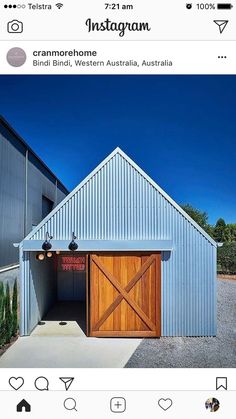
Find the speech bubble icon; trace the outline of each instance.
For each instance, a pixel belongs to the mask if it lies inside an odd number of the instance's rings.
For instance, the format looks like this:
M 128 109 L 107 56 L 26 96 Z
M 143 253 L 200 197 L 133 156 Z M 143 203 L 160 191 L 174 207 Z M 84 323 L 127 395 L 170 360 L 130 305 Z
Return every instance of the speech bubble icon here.
M 42 391 L 48 391 L 49 389 L 49 382 L 47 378 L 42 376 L 41 376 L 36 379 L 34 384 L 37 390 Z
M 227 377 L 217 377 L 216 380 L 216 390 L 221 390 L 219 389 L 227 390 Z

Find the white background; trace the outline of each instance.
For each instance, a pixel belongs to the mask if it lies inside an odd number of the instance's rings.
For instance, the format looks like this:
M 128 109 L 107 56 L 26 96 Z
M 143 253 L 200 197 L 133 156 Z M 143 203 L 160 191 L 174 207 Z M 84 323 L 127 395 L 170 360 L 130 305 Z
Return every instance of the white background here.
M 51 10 L 29 9 L 29 2 L 23 1 L 8 1 L 2 1 L 0 33 L 0 39 L 11 40 L 113 40 L 176 40 L 236 40 L 236 27 L 235 23 L 236 11 L 236 5 L 230 10 L 221 11 L 216 9 L 204 10 L 197 10 L 197 4 L 202 2 L 194 1 L 192 10 L 186 10 L 186 0 L 136 0 L 113 2 L 122 5 L 133 5 L 133 10 L 105 10 L 106 0 L 61 0 L 64 5 L 59 11 L 55 5 L 58 1 L 38 2 L 38 4 L 46 4 L 53 5 Z M 115 32 L 88 32 L 84 22 L 89 18 L 99 23 L 107 18 L 115 22 L 150 22 L 151 32 L 129 32 L 122 38 Z M 22 34 L 7 34 L 7 22 L 13 19 L 20 19 L 24 24 L 24 30 Z M 221 35 L 214 21 L 218 19 L 229 20 L 227 27 Z M 2 8 L 5 3 L 18 4 L 25 4 L 27 8 L 7 9 Z M 211 3 L 216 7 L 217 2 L 206 1 L 202 3 Z M 31 4 L 37 4 L 34 0 Z M 221 0 L 225 2 L 229 0 Z
M 11 42 L 1 42 L 0 67 L 2 74 L 235 74 L 236 70 L 236 42 L 226 42 L 222 43 L 212 42 L 127 42 L 96 42 L 41 42 L 37 41 L 19 42 Z M 55 50 L 64 51 L 73 49 L 82 50 L 97 50 L 97 58 L 70 57 L 72 67 L 64 66 L 53 66 L 51 61 L 51 67 L 43 66 L 33 67 L 33 60 L 47 61 L 50 57 L 33 57 L 33 50 Z M 140 63 L 140 67 L 126 66 L 103 67 L 95 66 L 88 66 L 76 67 L 74 63 L 75 58 L 77 60 L 93 61 L 108 60 L 118 61 L 123 60 L 136 60 Z M 13 47 L 19 47 L 25 50 L 27 57 L 26 63 L 21 67 L 15 68 L 10 66 L 7 62 L 6 57 L 8 50 Z M 174 65 L 170 67 L 152 66 L 145 67 L 142 65 L 143 60 L 151 61 L 167 60 L 171 60 Z M 56 59 L 62 62 L 66 62 L 69 57 L 56 57 L 51 59 Z M 222 55 L 228 57 L 225 59 L 220 59 L 217 57 Z
M 24 417 L 40 418 L 52 416 L 59 418 L 75 417 L 84 418 L 98 417 L 103 418 L 111 418 L 119 414 L 110 412 L 110 398 L 115 397 L 125 397 L 127 404 L 127 410 L 118 417 L 141 419 L 146 416 L 150 418 L 188 418 L 197 419 L 214 415 L 205 409 L 205 401 L 210 397 L 216 397 L 220 402 L 220 409 L 215 415 L 220 418 L 229 419 L 235 419 L 234 398 L 236 387 L 236 375 L 234 370 L 226 369 L 149 369 L 102 369 L 29 369 L 21 370 L 6 369 L 1 371 L 0 385 L 1 395 L 1 412 L 8 414 L 7 418 Z M 32 411 L 29 415 L 23 412 L 22 416 L 16 412 L 16 404 L 24 398 L 31 403 Z M 39 376 L 46 376 L 49 382 L 49 391 L 39 391 L 34 388 L 34 381 Z M 15 391 L 9 386 L 8 381 L 11 376 L 24 377 L 25 383 L 21 390 Z M 216 391 L 216 376 L 228 377 L 228 390 Z M 77 404 L 77 411 L 66 411 L 63 405 L 64 400 L 69 397 L 73 397 Z M 163 411 L 158 405 L 159 398 L 172 398 L 173 404 L 169 411 Z M 58 379 L 62 377 L 76 377 L 68 391 L 64 391 L 64 384 Z
M 104 2 L 99 0 L 65 0 L 62 10 L 53 7 L 52 11 L 21 9 L 4 9 L 2 1 L 0 13 L 1 18 L 0 31 L 0 74 L 236 74 L 236 24 L 235 20 L 236 6 L 230 11 L 198 11 L 195 2 L 192 10 L 188 11 L 185 6 L 186 1 L 169 0 L 164 1 L 154 0 L 121 2 L 120 4 L 134 4 L 134 11 L 105 11 Z M 110 397 L 125 397 L 127 401 L 127 410 L 120 418 L 188 418 L 197 419 L 210 416 L 228 419 L 235 418 L 235 407 L 236 375 L 235 370 L 173 369 L 131 370 L 98 370 L 60 370 L 56 369 L 38 370 L 21 370 L 1 369 L 0 374 L 0 416 L 9 419 L 22 417 L 43 418 L 50 417 L 65 418 L 70 417 L 89 418 L 96 417 L 100 419 L 118 416 L 110 411 Z M 100 67 L 94 66 L 76 67 L 71 57 L 72 66 L 33 66 L 33 50 L 71 50 L 73 49 L 84 50 L 96 50 L 98 54 L 95 60 L 137 60 L 140 64 L 144 60 L 172 60 L 173 66 L 169 67 L 153 66 L 147 67 L 118 66 L 110 67 Z M 88 33 L 84 22 L 89 17 L 96 21 L 102 21 L 107 18 L 113 21 L 148 21 L 152 29 L 150 32 L 128 32 L 123 39 L 115 32 Z M 12 67 L 5 61 L 8 50 L 14 47 L 23 48 L 28 56 L 24 66 L 17 68 Z M 221 403 L 221 409 L 216 413 L 206 412 L 204 405 L 206 398 L 217 396 Z M 14 19 L 22 20 L 24 27 L 23 33 L 11 34 L 7 33 L 7 23 Z M 39 392 L 34 387 L 34 379 L 43 375 L 49 379 L 49 391 Z M 26 384 L 20 390 L 15 391 L 9 387 L 8 381 L 11 376 L 23 376 Z M 32 404 L 32 412 L 23 414 L 16 413 L 16 404 L 24 397 Z M 228 376 L 229 391 L 215 391 L 216 376 Z M 64 411 L 63 402 L 66 397 L 74 397 L 77 402 L 78 411 Z M 165 413 L 158 406 L 158 398 L 171 397 L 174 405 Z M 74 376 L 75 380 L 68 392 L 64 391 L 59 376 Z M 214 19 L 229 19 L 229 23 L 222 35 L 214 23 Z M 219 55 L 225 55 L 226 59 L 218 59 Z M 14 3 L 28 5 L 26 1 Z M 59 60 L 66 61 L 67 57 Z

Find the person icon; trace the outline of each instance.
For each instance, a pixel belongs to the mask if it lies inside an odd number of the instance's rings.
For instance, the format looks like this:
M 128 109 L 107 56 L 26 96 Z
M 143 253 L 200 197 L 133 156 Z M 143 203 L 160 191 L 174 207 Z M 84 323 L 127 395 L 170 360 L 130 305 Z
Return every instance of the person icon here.
M 218 399 L 214 398 L 209 398 L 205 403 L 205 408 L 211 412 L 215 412 L 218 411 L 218 410 L 220 406 L 220 401 L 219 403 Z

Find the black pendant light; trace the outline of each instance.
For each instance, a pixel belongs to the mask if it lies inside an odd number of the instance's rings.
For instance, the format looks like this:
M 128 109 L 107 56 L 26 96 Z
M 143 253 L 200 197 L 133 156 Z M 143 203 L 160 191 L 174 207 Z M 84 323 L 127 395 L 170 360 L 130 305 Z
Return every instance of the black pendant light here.
M 52 247 L 52 243 L 51 245 L 50 240 L 52 239 L 52 235 L 51 237 L 47 231 L 45 240 L 42 246 L 42 249 L 45 251 L 49 251 Z
M 75 251 L 78 249 L 78 245 L 75 241 L 76 237 L 77 238 L 74 233 L 73 231 L 72 236 L 72 240 L 69 244 L 68 248 L 70 249 L 68 250 Z

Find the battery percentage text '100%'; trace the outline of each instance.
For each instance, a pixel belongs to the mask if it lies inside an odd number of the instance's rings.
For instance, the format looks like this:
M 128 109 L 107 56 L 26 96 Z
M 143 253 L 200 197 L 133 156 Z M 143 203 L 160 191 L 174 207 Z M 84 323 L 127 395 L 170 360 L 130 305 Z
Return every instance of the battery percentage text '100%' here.
M 199 3 L 197 4 L 196 5 L 198 10 L 214 10 L 216 9 L 216 5 L 213 3 Z

